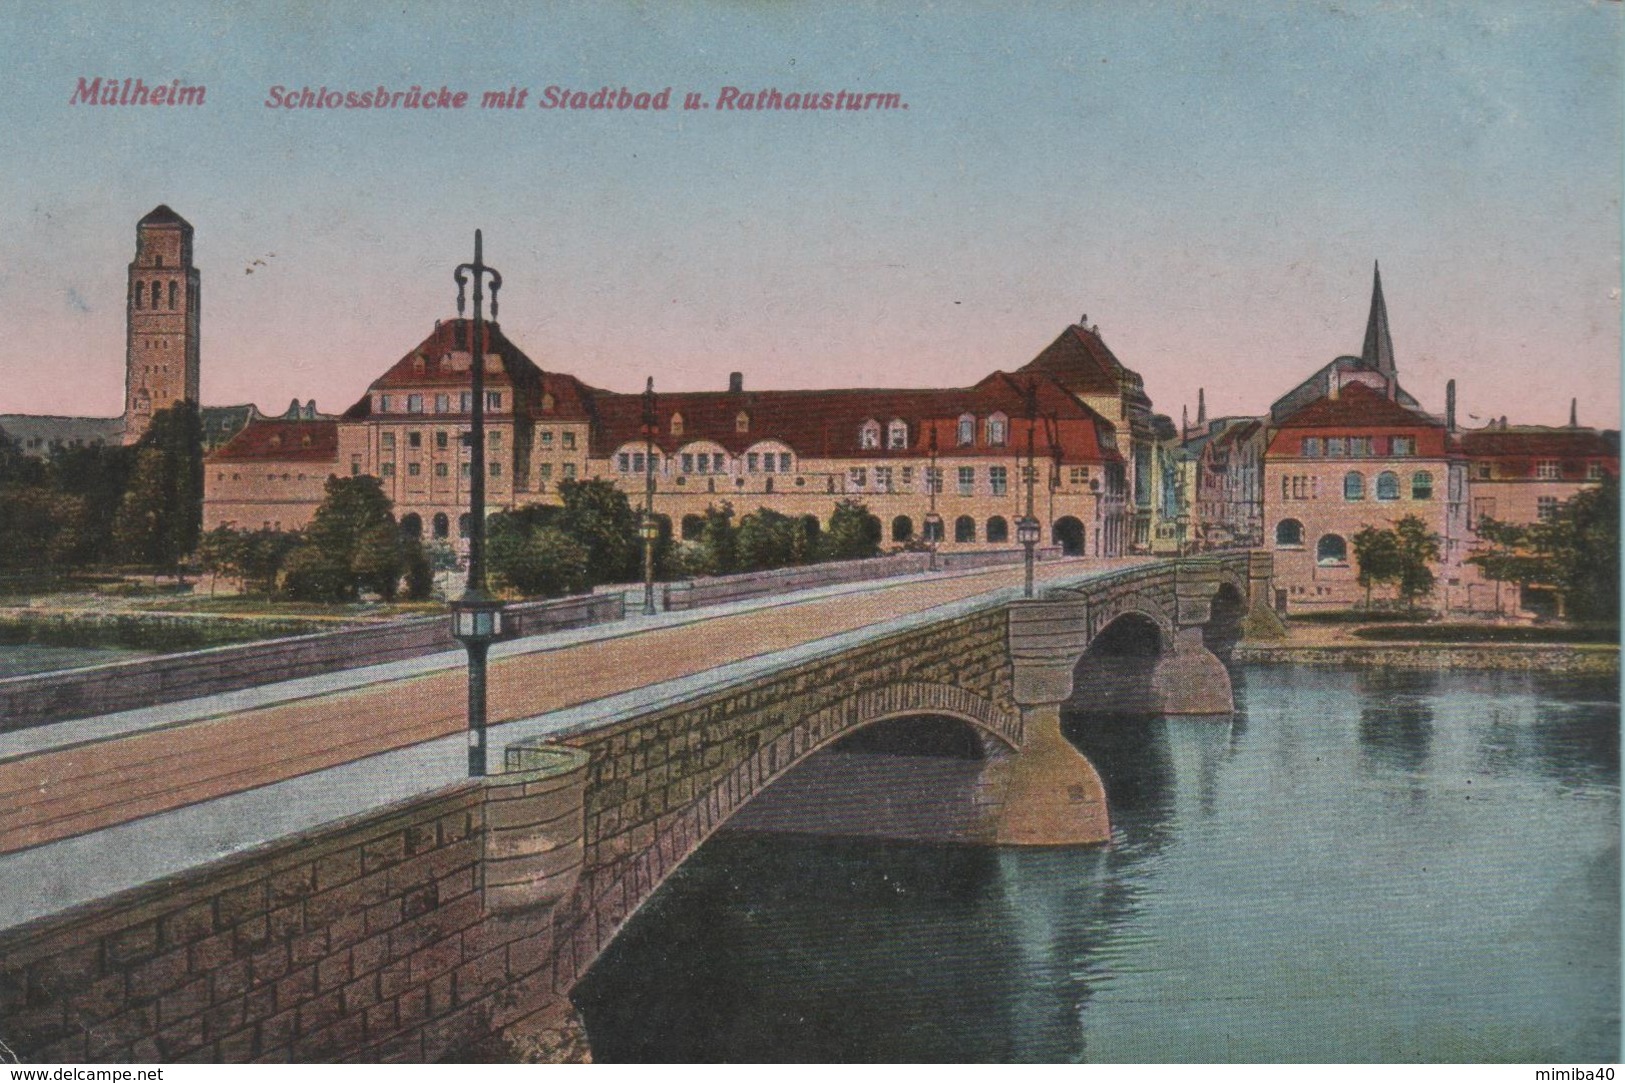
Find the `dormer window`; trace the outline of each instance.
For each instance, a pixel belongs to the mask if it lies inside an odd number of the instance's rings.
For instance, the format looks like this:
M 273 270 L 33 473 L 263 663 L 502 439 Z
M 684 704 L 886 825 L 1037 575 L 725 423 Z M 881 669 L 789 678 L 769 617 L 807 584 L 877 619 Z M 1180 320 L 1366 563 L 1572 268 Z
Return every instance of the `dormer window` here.
M 987 437 L 988 446 L 1004 446 L 1008 439 L 1008 424 L 1006 415 L 1002 413 L 995 413 L 988 418 L 986 423 Z
M 860 448 L 866 450 L 878 449 L 880 445 L 880 426 L 878 421 L 871 419 L 864 422 L 860 428 Z
M 280 448 L 281 444 L 281 434 L 272 434 L 268 440 L 268 446 L 273 449 Z
M 684 419 L 681 413 L 672 413 L 669 423 L 669 434 L 675 436 L 683 435 L 684 431 Z
M 307 448 L 312 446 L 312 438 L 310 434 L 306 433 L 301 435 L 301 446 Z
M 550 393 L 544 393 L 541 400 L 541 407 L 543 412 L 553 412 L 555 405 L 555 401 L 554 396 Z
M 893 419 L 888 426 L 887 437 L 887 448 L 894 450 L 902 450 L 908 448 L 908 428 L 907 423 L 899 419 Z
M 413 358 L 413 369 L 415 373 L 421 374 L 425 372 L 426 365 L 423 355 L 415 355 Z
M 975 442 L 975 436 L 976 424 L 974 416 L 970 414 L 963 414 L 959 419 L 957 425 L 957 445 L 962 446 L 972 446 Z
M 744 411 L 740 411 L 736 416 L 735 423 L 736 432 L 745 433 L 749 431 L 750 425 L 750 421 L 748 413 Z

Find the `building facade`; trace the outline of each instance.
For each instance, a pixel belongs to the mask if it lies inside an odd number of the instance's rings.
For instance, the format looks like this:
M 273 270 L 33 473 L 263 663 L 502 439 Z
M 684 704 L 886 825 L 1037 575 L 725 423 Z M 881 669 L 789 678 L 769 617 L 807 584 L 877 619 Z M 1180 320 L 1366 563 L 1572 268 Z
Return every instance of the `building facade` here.
M 1045 526 L 1045 542 L 1073 554 L 1114 555 L 1125 551 L 1133 528 L 1127 497 L 1131 483 L 1120 434 L 1073 389 L 1088 385 L 1096 402 L 1107 403 L 1100 359 L 1110 353 L 1081 325 L 1068 330 L 1081 347 L 1070 363 L 1049 351 L 1015 373 L 995 372 L 968 389 L 749 391 L 738 373 L 725 391 L 660 393 L 652 426 L 645 425 L 645 396 L 596 389 L 565 373 L 543 372 L 492 323 L 482 350 L 473 349 L 471 320 L 446 320 L 370 385 L 366 394 L 339 418 L 314 422 L 258 418 L 206 460 L 205 527 L 299 529 L 315 514 L 327 475 L 378 477 L 405 528 L 454 545 L 466 532 L 470 459 L 464 440 L 471 412 L 469 382 L 475 354 L 483 356 L 487 439 L 486 511 L 557 501 L 561 482 L 602 477 L 624 490 L 638 508 L 652 472 L 656 510 L 690 532 L 708 508 L 726 503 L 740 516 L 761 508 L 827 520 L 839 500 L 860 500 L 881 520 L 885 545 L 904 546 L 933 540 L 947 548 L 1014 548 L 1016 520 L 1026 513 L 1029 468 L 1034 512 Z M 1110 386 L 1138 391 L 1138 379 L 1111 358 Z M 941 519 L 941 538 L 925 536 L 931 515 Z M 1132 401 L 1114 407 L 1122 417 L 1140 405 Z

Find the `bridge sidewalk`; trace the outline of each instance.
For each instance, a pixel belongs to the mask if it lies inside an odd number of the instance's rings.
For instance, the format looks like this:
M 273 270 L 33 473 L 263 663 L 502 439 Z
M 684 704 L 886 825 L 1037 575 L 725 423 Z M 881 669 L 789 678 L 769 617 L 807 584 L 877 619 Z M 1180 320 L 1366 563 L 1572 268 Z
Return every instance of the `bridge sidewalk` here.
M 0 879 L 37 889 L 5 892 L 0 902 L 0 928 L 239 850 L 455 783 L 464 776 L 465 677 L 460 651 L 120 715 L 58 724 L 7 736 L 0 751 Z M 674 702 L 912 625 L 1008 601 L 1019 593 L 1020 568 L 1002 568 L 856 584 L 622 622 L 502 644 L 494 650 L 489 686 L 493 749 L 527 736 L 574 733 L 667 701 Z M 1049 586 L 1081 581 L 1137 562 L 1068 561 L 1038 566 L 1039 581 Z

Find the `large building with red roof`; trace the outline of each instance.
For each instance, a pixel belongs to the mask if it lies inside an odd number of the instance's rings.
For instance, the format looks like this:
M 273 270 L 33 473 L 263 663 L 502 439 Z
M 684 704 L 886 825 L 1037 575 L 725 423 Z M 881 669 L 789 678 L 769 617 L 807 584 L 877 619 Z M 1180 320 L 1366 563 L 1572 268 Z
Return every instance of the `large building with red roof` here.
M 1195 534 L 1201 547 L 1262 546 L 1273 549 L 1278 601 L 1287 611 L 1350 607 L 1365 600 L 1352 537 L 1365 527 L 1386 528 L 1406 516 L 1419 517 L 1440 542 L 1433 606 L 1442 610 L 1485 612 L 1518 608 L 1517 590 L 1485 581 L 1468 561 L 1476 542 L 1475 526 L 1485 517 L 1524 524 L 1551 517 L 1564 500 L 1618 471 L 1617 444 L 1608 435 L 1579 427 L 1572 415 L 1567 429 L 1492 423 L 1486 430 L 1462 431 L 1456 422 L 1453 381 L 1447 389 L 1445 414 L 1434 416 L 1400 386 L 1380 277 L 1376 273 L 1362 354 L 1338 357 L 1274 402 L 1267 416 L 1206 421 L 1204 410 L 1183 440 L 1194 468 Z
M 1149 406 L 1138 376 L 1119 363 L 1092 329 L 1076 324 L 1029 364 L 1014 372 L 995 372 L 966 389 L 748 390 L 737 373 L 726 390 L 663 392 L 657 396 L 653 431 L 645 431 L 643 395 L 596 389 L 565 373 L 544 371 L 490 323 L 484 352 L 489 510 L 557 501 L 560 483 L 572 479 L 609 478 L 640 504 L 652 460 L 656 511 L 690 527 L 712 506 L 728 502 L 739 515 L 761 508 L 827 520 L 839 500 L 860 499 L 882 522 L 887 545 L 923 541 L 929 514 L 941 516 L 944 547 L 1011 547 L 1027 502 L 1023 481 L 1029 450 L 1035 462 L 1035 514 L 1045 526 L 1045 543 L 1078 554 L 1115 555 L 1132 545 L 1136 519 L 1133 466 L 1136 456 L 1149 461 Z M 470 417 L 471 320 L 446 320 L 377 379 L 348 411 L 332 421 L 256 420 L 206 460 L 205 526 L 296 529 L 310 521 L 330 474 L 379 477 L 405 528 L 454 545 L 462 535 L 468 507 L 469 456 L 461 441 Z

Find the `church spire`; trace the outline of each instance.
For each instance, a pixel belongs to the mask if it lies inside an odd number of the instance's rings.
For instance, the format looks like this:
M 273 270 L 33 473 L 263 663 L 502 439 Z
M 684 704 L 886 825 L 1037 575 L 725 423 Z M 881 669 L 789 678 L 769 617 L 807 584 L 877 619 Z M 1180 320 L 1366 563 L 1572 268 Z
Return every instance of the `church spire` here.
M 1371 305 L 1361 358 L 1366 365 L 1391 378 L 1397 376 L 1387 313 L 1382 291 L 1379 266 L 1374 261 L 1374 278 Z

